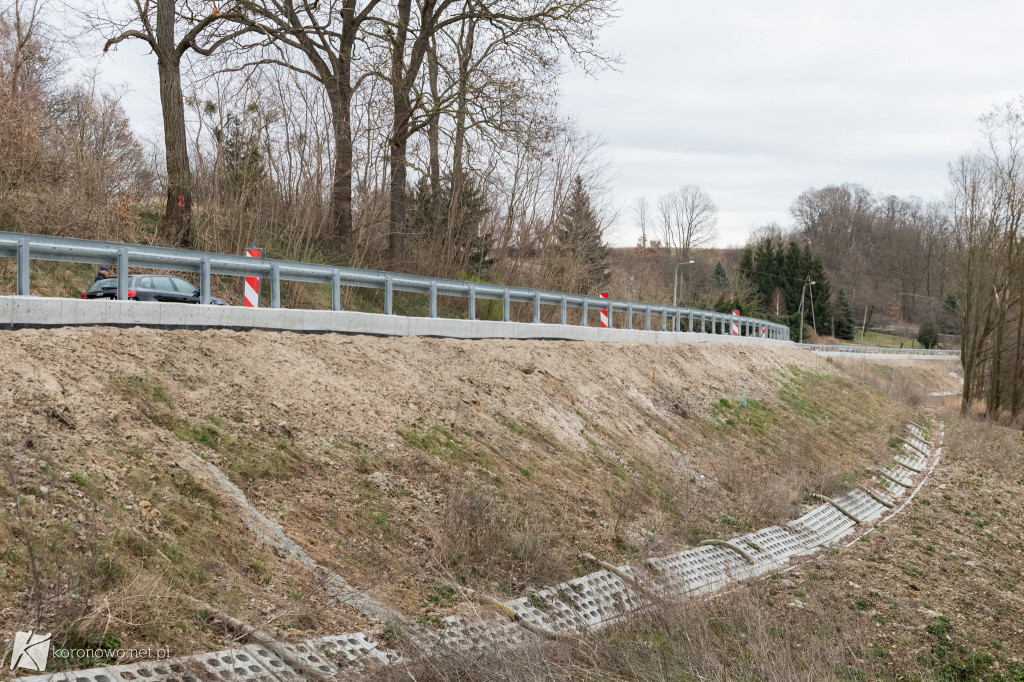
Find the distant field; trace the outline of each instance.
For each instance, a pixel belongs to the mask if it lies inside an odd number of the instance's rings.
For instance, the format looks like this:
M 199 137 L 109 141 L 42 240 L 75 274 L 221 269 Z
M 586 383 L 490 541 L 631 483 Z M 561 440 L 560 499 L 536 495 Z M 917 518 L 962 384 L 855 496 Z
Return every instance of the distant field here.
M 840 342 L 847 345 L 858 345 L 888 347 L 894 347 L 898 348 L 902 345 L 906 348 L 924 348 L 924 346 L 913 339 L 905 337 L 877 332 L 869 331 L 863 336 L 859 330 L 855 334 L 855 341 L 846 341 Z

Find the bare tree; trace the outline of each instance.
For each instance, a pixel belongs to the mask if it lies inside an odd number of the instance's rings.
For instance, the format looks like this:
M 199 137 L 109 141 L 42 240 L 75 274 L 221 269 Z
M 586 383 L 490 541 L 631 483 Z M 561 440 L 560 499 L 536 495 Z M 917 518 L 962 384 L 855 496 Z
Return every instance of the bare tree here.
M 676 257 L 685 259 L 689 257 L 691 249 L 703 247 L 712 244 L 717 236 L 717 221 L 718 207 L 708 193 L 695 185 L 686 185 L 659 198 L 658 208 L 662 224 L 662 232 L 666 246 L 672 249 Z
M 998 228 L 993 218 L 994 198 L 989 170 L 983 156 L 968 155 L 951 164 L 949 173 L 951 186 L 949 201 L 955 246 L 958 289 L 956 300 L 962 339 L 961 362 L 964 374 L 964 385 L 961 403 L 961 413 L 968 413 L 974 392 L 980 384 L 978 373 L 988 340 L 994 329 L 995 296 L 998 274 L 993 266 L 998 260 L 993 258 L 998 249 Z
M 167 177 L 166 198 L 163 222 L 170 232 L 168 241 L 179 246 L 189 246 L 193 192 L 188 154 L 188 143 L 181 75 L 182 60 L 189 50 L 208 56 L 219 47 L 237 36 L 238 32 L 222 35 L 204 45 L 199 44 L 205 32 L 228 15 L 214 5 L 211 11 L 197 15 L 189 8 L 187 0 L 132 0 L 131 16 L 127 19 L 115 20 L 93 18 L 104 23 L 109 37 L 103 48 L 104 52 L 128 39 L 138 39 L 148 44 L 157 58 L 160 98 L 164 132 L 164 143 Z M 176 38 L 179 24 L 185 33 Z
M 559 0 L 536 0 L 526 3 L 515 0 L 493 0 L 489 3 L 475 2 L 461 3 L 457 0 L 421 0 L 413 14 L 412 0 L 396 0 L 395 13 L 385 24 L 384 37 L 388 47 L 389 65 L 387 80 L 391 88 L 393 113 L 389 139 L 390 185 L 390 212 L 389 257 L 391 267 L 396 268 L 406 261 L 408 144 L 411 136 L 431 123 L 433 113 L 428 110 L 426 116 L 421 116 L 427 97 L 413 97 L 421 69 L 439 32 L 466 22 L 476 21 L 487 24 L 505 36 L 518 35 L 525 26 L 537 39 L 558 45 L 575 59 L 592 69 L 611 61 L 596 49 L 593 32 L 615 16 L 613 0 L 576 0 L 570 4 Z M 509 45 L 507 38 L 498 44 Z
M 641 234 L 639 244 L 640 248 L 647 248 L 648 244 L 648 232 L 651 220 L 650 213 L 650 206 L 646 195 L 641 195 L 635 199 L 633 210 L 633 215 L 636 226 L 640 229 Z
M 330 106 L 331 124 L 334 140 L 334 167 L 332 180 L 329 223 L 331 233 L 343 243 L 351 239 L 353 228 L 353 155 L 352 108 L 353 96 L 369 73 L 354 75 L 353 64 L 357 57 L 356 46 L 367 21 L 381 18 L 376 13 L 381 0 L 370 0 L 360 9 L 356 0 L 239 0 L 238 5 L 241 11 L 235 21 L 252 32 L 257 38 L 245 48 L 256 52 L 248 61 L 250 66 L 271 65 L 283 67 L 304 75 L 321 84 Z M 298 65 L 292 58 L 297 52 L 305 57 L 306 65 Z

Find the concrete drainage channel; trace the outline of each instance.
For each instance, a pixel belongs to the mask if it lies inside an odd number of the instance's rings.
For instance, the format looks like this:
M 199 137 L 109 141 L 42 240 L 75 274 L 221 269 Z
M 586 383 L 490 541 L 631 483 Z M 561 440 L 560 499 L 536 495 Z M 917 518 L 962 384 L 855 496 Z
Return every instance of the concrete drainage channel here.
M 838 542 L 858 530 L 862 535 L 899 512 L 916 494 L 940 460 L 942 444 L 942 425 L 935 425 L 935 446 L 929 445 L 929 433 L 917 425 L 910 425 L 900 453 L 888 467 L 873 472 L 873 483 L 836 499 L 822 498 L 823 504 L 784 526 L 775 526 L 729 540 L 710 540 L 700 546 L 646 561 L 643 565 L 614 566 L 586 556 L 602 567 L 595 572 L 505 603 L 480 599 L 494 608 L 484 609 L 472 620 L 457 615 L 444 618 L 441 629 L 418 626 L 407 627 L 408 640 L 420 650 L 466 654 L 492 647 L 512 647 L 535 639 L 583 633 L 615 623 L 659 598 L 678 599 L 713 595 L 737 583 L 784 570 L 791 559 L 812 554 Z M 201 680 L 239 680 L 278 681 L 312 679 L 357 679 L 376 668 L 402 661 L 399 652 L 387 649 L 373 633 L 351 633 L 284 645 L 291 664 L 260 644 L 148 664 L 136 664 L 18 678 L 22 682 L 197 682 Z

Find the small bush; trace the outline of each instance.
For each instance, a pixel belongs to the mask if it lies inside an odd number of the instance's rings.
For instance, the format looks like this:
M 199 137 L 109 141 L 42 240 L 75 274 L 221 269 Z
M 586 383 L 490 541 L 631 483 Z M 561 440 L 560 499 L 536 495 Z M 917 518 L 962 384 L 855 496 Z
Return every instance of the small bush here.
M 929 320 L 920 325 L 917 340 L 924 348 L 929 349 L 935 348 L 938 344 L 938 332 L 935 324 Z

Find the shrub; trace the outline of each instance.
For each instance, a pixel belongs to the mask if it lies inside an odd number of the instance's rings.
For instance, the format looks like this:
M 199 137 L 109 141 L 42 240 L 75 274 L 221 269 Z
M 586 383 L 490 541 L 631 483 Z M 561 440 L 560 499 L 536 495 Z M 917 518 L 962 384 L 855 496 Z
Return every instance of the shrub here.
M 923 345 L 927 349 L 935 348 L 938 344 L 938 332 L 934 323 L 930 321 L 925 321 L 920 327 L 917 337 L 917 341 Z

